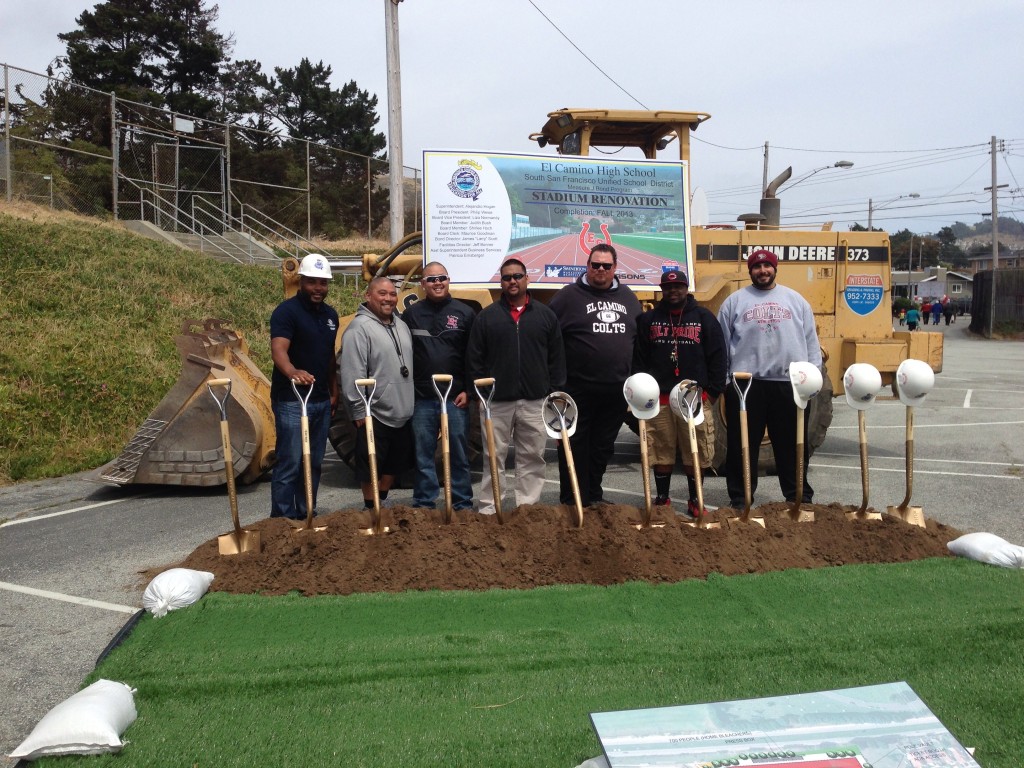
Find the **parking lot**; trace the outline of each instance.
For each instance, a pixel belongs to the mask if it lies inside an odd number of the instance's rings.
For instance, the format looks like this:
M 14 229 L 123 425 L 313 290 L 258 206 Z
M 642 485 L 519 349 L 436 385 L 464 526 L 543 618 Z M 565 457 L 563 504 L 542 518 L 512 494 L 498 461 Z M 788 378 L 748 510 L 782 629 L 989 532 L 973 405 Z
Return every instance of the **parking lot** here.
M 110 640 L 141 605 L 141 570 L 175 562 L 229 527 L 228 503 L 224 489 L 199 490 L 158 487 L 115 489 L 75 476 L 0 488 L 0 588 L 0 628 L 5 662 L 0 673 L 0 755 L 11 751 L 48 709 L 76 690 Z M 915 456 L 913 504 L 924 507 L 926 516 L 967 531 L 989 531 L 1024 545 L 1024 523 L 1020 511 L 1024 472 L 1024 442 L 1020 438 L 1024 415 L 1024 344 L 969 338 L 964 319 L 954 325 L 931 328 L 945 333 L 945 367 L 925 405 L 915 409 Z M 839 397 L 828 438 L 810 461 L 809 476 L 818 503 L 860 504 L 862 490 L 856 413 Z M 906 410 L 896 399 L 881 399 L 866 414 L 870 462 L 870 505 L 881 510 L 902 500 L 905 488 L 904 453 Z M 642 501 L 637 438 L 623 429 L 605 484 L 608 500 L 634 504 Z M 327 510 L 362 507 L 361 495 L 350 471 L 330 453 L 318 504 Z M 266 516 L 269 509 L 269 482 L 239 489 L 239 507 L 243 525 Z M 710 477 L 704 488 L 709 507 L 727 503 L 724 478 Z M 558 503 L 557 469 L 552 451 L 543 503 Z M 776 479 L 762 478 L 755 503 L 781 500 Z M 392 493 L 399 503 L 410 500 L 408 489 Z M 685 489 L 685 479 L 676 476 L 674 490 Z

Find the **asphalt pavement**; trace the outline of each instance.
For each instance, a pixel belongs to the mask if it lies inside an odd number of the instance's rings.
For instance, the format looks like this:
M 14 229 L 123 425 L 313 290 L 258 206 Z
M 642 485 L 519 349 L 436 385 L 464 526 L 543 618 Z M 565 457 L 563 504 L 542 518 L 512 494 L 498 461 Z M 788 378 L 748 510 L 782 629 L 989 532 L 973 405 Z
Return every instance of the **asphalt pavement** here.
M 4 662 L 0 667 L 0 756 L 10 752 L 50 708 L 78 690 L 100 654 L 140 606 L 145 584 L 140 574 L 148 568 L 178 562 L 199 545 L 231 527 L 225 489 L 188 489 L 157 487 L 108 488 L 78 475 L 0 488 L 0 630 Z M 953 325 L 921 328 L 945 334 L 944 368 L 925 405 L 915 408 L 915 450 L 913 504 L 924 507 L 925 515 L 966 531 L 991 531 L 1014 543 L 1024 544 L 1024 517 L 1020 513 L 1024 474 L 1024 343 L 970 338 L 965 317 Z M 862 491 L 856 411 L 837 398 L 833 423 L 825 442 L 810 460 L 809 476 L 818 503 L 860 504 Z M 895 399 L 879 399 L 866 415 L 870 463 L 870 505 L 878 509 L 901 503 L 905 490 L 904 458 L 906 409 Z M 606 497 L 615 502 L 637 504 L 642 498 L 637 437 L 623 428 L 605 481 Z M 331 510 L 362 506 L 361 495 L 350 471 L 329 451 L 318 504 Z M 239 510 L 243 526 L 268 515 L 269 482 L 239 488 Z M 728 504 L 724 478 L 710 477 L 704 487 L 708 506 Z M 558 503 L 558 481 L 552 441 L 543 503 Z M 761 478 L 755 503 L 782 500 L 776 478 Z M 391 493 L 400 502 L 411 499 L 409 490 Z M 677 475 L 673 490 L 685 492 L 685 480 Z

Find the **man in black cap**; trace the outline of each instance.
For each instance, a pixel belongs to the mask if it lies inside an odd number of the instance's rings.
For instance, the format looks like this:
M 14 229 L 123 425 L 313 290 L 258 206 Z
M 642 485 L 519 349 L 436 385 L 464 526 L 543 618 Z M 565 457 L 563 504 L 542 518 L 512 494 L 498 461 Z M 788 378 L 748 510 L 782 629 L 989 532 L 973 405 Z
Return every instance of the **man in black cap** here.
M 812 307 L 799 293 L 776 282 L 778 256 L 768 250 L 758 249 L 748 256 L 748 270 L 752 284 L 726 297 L 718 314 L 728 350 L 731 371 L 749 372 L 753 377 L 746 399 L 749 446 L 753 448 L 750 458 L 751 495 L 756 491 L 758 450 L 767 428 L 772 445 L 780 487 L 787 502 L 794 502 L 796 497 L 796 409 L 789 377 L 790 362 L 809 362 L 821 369 L 822 358 Z M 726 392 L 726 417 L 728 428 L 727 487 L 732 507 L 741 509 L 745 506 L 741 434 L 739 426 L 739 395 L 730 387 Z M 802 500 L 807 503 L 812 502 L 813 492 L 805 473 Z M 809 447 L 805 436 L 805 466 Z
M 588 257 L 586 272 L 573 283 L 556 292 L 549 305 L 558 317 L 564 343 L 567 375 L 565 389 L 575 401 L 578 411 L 575 434 L 569 440 L 576 467 L 579 492 L 584 506 L 604 503 L 602 481 L 626 412 L 620 401 L 623 383 L 629 375 L 636 333 L 636 320 L 642 311 L 640 303 L 630 288 L 622 284 L 615 276 L 617 253 L 611 244 L 601 243 L 594 246 Z M 564 448 L 559 442 L 558 451 L 561 504 L 572 504 L 574 499 Z
M 713 313 L 698 304 L 688 290 L 689 286 L 687 274 L 679 269 L 663 272 L 661 280 L 662 301 L 638 318 L 633 371 L 650 373 L 659 384 L 661 409 L 658 415 L 647 423 L 648 445 L 656 486 L 655 506 L 669 506 L 671 478 L 677 452 L 681 452 L 684 469 L 688 474 L 689 500 L 685 516 L 695 520 L 706 512 L 699 507 L 692 458 L 693 452 L 686 423 L 674 414 L 668 406 L 669 393 L 683 379 L 693 380 L 703 389 L 705 407 L 713 404 L 725 389 L 727 369 L 726 347 L 721 328 Z M 698 458 L 702 468 L 711 467 L 714 451 L 714 421 L 708 416 L 697 428 Z

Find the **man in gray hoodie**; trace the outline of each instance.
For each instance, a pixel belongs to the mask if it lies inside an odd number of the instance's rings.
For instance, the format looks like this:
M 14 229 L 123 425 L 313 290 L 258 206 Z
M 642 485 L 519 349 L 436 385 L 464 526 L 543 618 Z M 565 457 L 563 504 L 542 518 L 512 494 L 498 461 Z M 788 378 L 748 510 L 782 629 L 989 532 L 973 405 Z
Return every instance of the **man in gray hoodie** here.
M 753 377 L 746 399 L 749 444 L 751 448 L 751 495 L 757 488 L 757 450 L 767 429 L 775 458 L 780 488 L 787 502 L 794 502 L 796 497 L 796 409 L 788 373 L 789 364 L 794 361 L 809 362 L 820 368 L 823 362 L 812 307 L 798 292 L 776 283 L 777 255 L 761 248 L 748 257 L 748 269 L 752 284 L 731 294 L 722 304 L 718 316 L 728 351 L 730 372 L 750 372 Z M 731 507 L 742 509 L 744 505 L 743 463 L 739 422 L 739 397 L 732 386 L 726 388 L 727 450 L 727 486 Z M 812 502 L 813 492 L 805 474 L 802 500 L 807 503 Z M 805 466 L 807 445 L 805 434 Z
M 365 293 L 365 300 L 343 334 L 339 376 L 340 388 L 346 409 L 357 430 L 356 471 L 367 509 L 373 506 L 366 428 L 366 406 L 355 384 L 356 379 L 371 378 L 377 381 L 371 405 L 376 449 L 380 498 L 385 500 L 397 477 L 412 466 L 414 441 L 410 422 L 414 409 L 413 354 L 412 337 L 408 328 L 395 311 L 398 299 L 395 285 L 387 277 L 377 277 L 370 282 Z

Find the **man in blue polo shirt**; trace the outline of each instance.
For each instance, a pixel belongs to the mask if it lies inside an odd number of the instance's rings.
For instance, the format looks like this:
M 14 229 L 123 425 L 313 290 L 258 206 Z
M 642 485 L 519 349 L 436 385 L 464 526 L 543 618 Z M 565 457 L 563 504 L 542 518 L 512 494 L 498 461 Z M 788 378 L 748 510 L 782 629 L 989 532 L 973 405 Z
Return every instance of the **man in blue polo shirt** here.
M 332 274 L 326 258 L 318 254 L 310 254 L 303 258 L 299 266 L 300 286 L 297 294 L 278 305 L 270 317 L 271 352 L 274 365 L 271 383 L 271 400 L 276 426 L 276 463 L 273 471 L 271 489 L 271 516 L 301 520 L 307 517 L 302 465 L 301 422 L 301 404 L 295 397 L 292 381 L 300 388 L 313 387 L 307 405 L 314 512 L 331 417 L 338 403 L 338 391 L 335 361 L 335 344 L 338 328 L 338 313 L 325 302 Z

